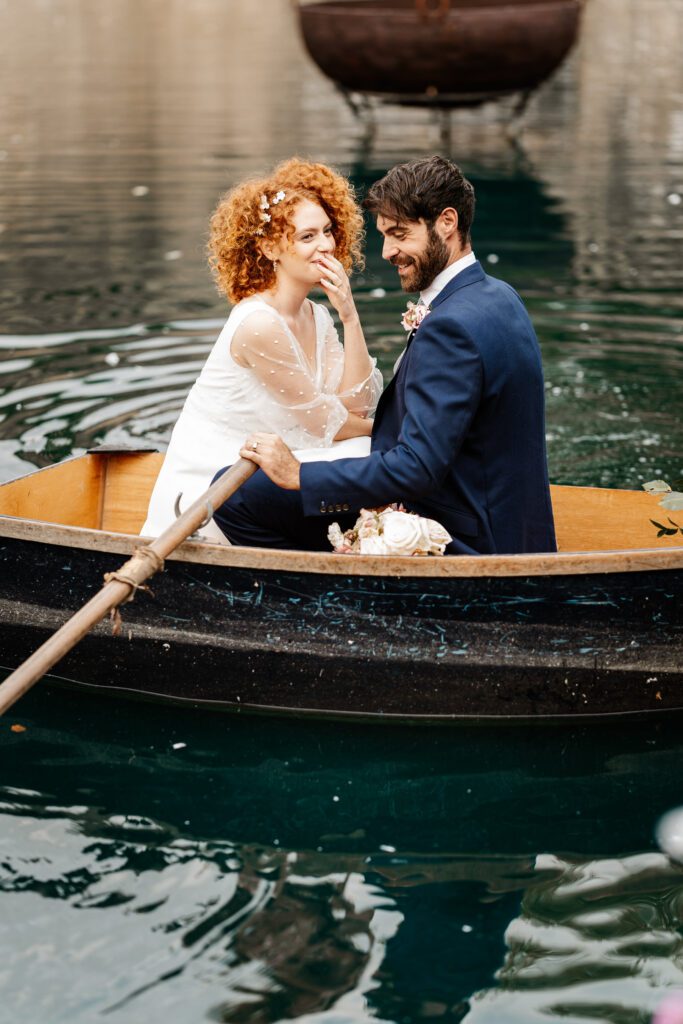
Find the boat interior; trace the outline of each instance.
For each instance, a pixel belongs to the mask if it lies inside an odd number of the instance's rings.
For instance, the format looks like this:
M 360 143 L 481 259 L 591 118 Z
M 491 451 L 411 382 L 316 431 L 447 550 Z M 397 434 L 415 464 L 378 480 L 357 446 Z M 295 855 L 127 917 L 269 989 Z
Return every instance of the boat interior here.
M 164 455 L 154 452 L 117 451 L 104 448 L 31 473 L 24 477 L 0 485 L 0 515 L 116 534 L 138 534 L 145 520 L 148 501 Z M 658 505 L 658 498 L 642 491 L 556 485 L 551 487 L 559 551 L 564 552 L 683 548 L 683 512 L 668 513 Z M 660 526 L 672 532 L 661 534 Z

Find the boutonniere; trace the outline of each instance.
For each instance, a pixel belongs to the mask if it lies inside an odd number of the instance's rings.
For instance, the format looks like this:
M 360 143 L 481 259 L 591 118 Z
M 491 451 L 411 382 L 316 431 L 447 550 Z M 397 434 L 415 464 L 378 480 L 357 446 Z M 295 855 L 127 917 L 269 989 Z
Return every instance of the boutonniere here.
M 403 313 L 401 321 L 402 325 L 407 332 L 410 332 L 417 329 L 425 318 L 431 311 L 428 305 L 421 302 L 416 303 L 409 301 L 405 312 Z

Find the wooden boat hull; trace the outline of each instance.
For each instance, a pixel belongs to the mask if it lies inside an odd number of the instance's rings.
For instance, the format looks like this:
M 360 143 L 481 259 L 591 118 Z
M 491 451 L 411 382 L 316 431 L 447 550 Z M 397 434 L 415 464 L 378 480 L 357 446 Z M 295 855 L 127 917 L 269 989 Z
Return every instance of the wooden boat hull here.
M 549 555 L 438 559 L 375 559 L 234 548 L 188 542 L 152 583 L 153 595 L 141 594 L 123 609 L 123 630 L 116 638 L 107 622 L 96 629 L 56 668 L 57 675 L 70 684 L 153 699 L 177 701 L 228 709 L 392 721 L 445 722 L 466 718 L 534 719 L 658 712 L 683 708 L 683 549 L 673 536 L 663 548 Z M 97 590 L 103 573 L 117 567 L 139 542 L 129 534 L 75 525 L 51 524 L 0 514 L 0 666 L 13 668 Z M 109 495 L 120 510 L 119 493 L 134 494 L 134 479 L 124 474 L 117 483 L 111 457 Z M 22 491 L 38 502 L 42 472 L 33 475 Z M 0 513 L 9 507 L 12 484 L 0 488 Z M 634 505 L 649 510 L 650 496 L 633 493 Z M 106 518 L 106 502 L 92 500 L 92 486 L 82 490 Z M 87 456 L 103 478 L 103 456 Z M 121 456 L 131 465 L 157 456 Z
M 554 71 L 568 53 L 578 34 L 581 6 L 580 0 L 459 0 L 451 5 L 430 5 L 432 14 L 420 15 L 413 0 L 336 0 L 306 4 L 299 8 L 300 27 L 307 50 L 320 69 L 344 90 L 371 94 L 400 103 L 446 106 L 471 104 L 536 87 Z

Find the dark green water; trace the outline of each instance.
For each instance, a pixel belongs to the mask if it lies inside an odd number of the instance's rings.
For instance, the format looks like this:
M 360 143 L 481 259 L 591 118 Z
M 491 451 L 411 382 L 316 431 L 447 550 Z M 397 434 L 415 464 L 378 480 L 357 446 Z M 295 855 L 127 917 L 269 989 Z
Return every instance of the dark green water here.
M 30 1007 L 34 1020 L 70 1020 L 271 1021 L 299 1017 L 319 1021 L 547 1021 L 647 1021 L 665 986 L 681 982 L 683 871 L 654 849 L 651 823 L 680 798 L 680 725 L 647 723 L 571 728 L 376 729 L 224 717 L 89 700 L 48 690 L 31 696 L 2 727 L 1 938 L 4 1005 Z M 10 733 L 10 723 L 22 723 L 26 732 Z
M 40 690 L 0 724 L 0 1013 L 38 1021 L 279 1021 L 466 1021 L 470 1024 L 529 1024 L 549 1020 L 642 1024 L 670 987 L 681 986 L 683 877 L 653 845 L 658 816 L 682 802 L 680 725 L 672 722 L 550 729 L 377 730 L 227 718 L 87 700 Z M 553 481 L 639 488 L 643 479 L 683 477 L 683 61 L 683 0 L 589 0 L 580 43 L 565 66 L 533 97 L 515 145 L 508 139 L 509 106 L 454 113 L 449 142 L 427 113 L 384 109 L 371 145 L 334 90 L 305 58 L 285 0 L 120 1 L 107 7 L 74 0 L 0 2 L 0 480 L 101 443 L 165 443 L 180 406 L 227 314 L 205 270 L 206 220 L 219 194 L 237 180 L 295 152 L 337 163 L 362 189 L 396 161 L 435 151 L 451 152 L 475 183 L 478 199 L 473 246 L 489 271 L 515 284 L 528 304 L 541 341 L 546 372 L 549 461 Z M 355 284 L 370 344 L 387 374 L 405 338 L 398 321 L 405 302 L 369 228 L 367 271 Z

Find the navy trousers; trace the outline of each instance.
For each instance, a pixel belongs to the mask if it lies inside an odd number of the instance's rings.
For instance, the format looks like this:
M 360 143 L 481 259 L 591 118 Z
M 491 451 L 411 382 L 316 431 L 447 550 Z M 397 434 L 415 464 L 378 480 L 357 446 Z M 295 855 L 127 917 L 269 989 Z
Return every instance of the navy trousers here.
M 328 526 L 334 521 L 338 522 L 343 531 L 352 527 L 357 519 L 357 512 L 336 514 L 327 516 L 304 517 L 300 491 L 285 490 L 277 486 L 260 469 L 214 513 L 214 520 L 233 545 L 314 551 L 332 551 L 327 535 Z M 216 474 L 215 481 L 230 467 L 225 467 Z

